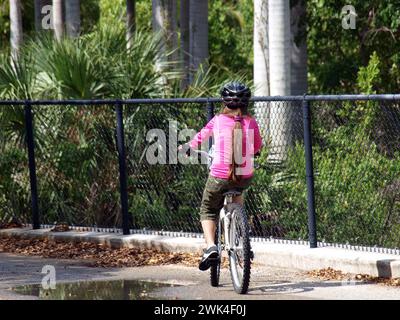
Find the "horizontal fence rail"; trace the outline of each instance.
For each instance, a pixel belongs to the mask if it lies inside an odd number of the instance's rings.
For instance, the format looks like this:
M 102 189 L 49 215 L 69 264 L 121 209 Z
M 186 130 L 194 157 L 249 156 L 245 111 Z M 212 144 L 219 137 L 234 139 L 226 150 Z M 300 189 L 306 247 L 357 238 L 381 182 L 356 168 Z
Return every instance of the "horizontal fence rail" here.
M 182 164 L 175 150 L 177 145 L 189 141 L 190 135 L 180 140 L 176 137 L 186 130 L 199 131 L 221 108 L 221 98 L 179 98 L 175 99 L 41 100 L 0 100 L 0 223 L 18 220 L 35 228 L 63 221 L 69 225 L 105 230 L 121 229 L 126 234 L 142 231 L 193 235 L 201 232 L 198 213 L 204 186 L 208 173 L 207 165 L 196 163 Z M 249 215 L 251 233 L 254 239 L 275 239 L 297 243 L 307 243 L 312 247 L 336 244 L 341 247 L 360 248 L 384 247 L 398 253 L 400 242 L 400 94 L 380 95 L 321 95 L 252 97 L 249 108 L 259 124 L 265 147 L 256 164 L 256 173 L 251 186 L 246 192 L 246 208 Z M 151 149 L 162 163 L 150 163 L 146 157 Z M 164 140 L 165 148 L 153 148 L 159 139 Z
M 110 105 L 114 105 L 118 103 L 127 104 L 158 104 L 181 103 L 201 103 L 205 104 L 208 102 L 214 103 L 221 102 L 221 98 L 162 98 L 158 99 L 155 98 L 151 99 L 91 99 L 83 100 L 84 99 L 61 100 L 0 100 L 0 105 L 26 105 L 28 102 L 32 105 Z M 341 101 L 382 101 L 386 100 L 389 101 L 400 100 L 400 94 L 372 94 L 368 95 L 360 94 L 356 95 L 348 94 L 342 95 L 309 95 L 287 96 L 276 96 L 252 97 L 251 101 L 255 102 L 272 101 Z

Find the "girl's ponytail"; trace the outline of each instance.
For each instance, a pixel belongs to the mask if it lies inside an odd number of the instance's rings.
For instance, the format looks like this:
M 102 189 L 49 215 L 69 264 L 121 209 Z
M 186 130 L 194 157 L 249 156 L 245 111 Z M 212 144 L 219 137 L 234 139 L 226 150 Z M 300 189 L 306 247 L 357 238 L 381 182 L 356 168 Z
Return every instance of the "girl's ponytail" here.
M 237 113 L 234 117 L 235 124 L 232 131 L 232 149 L 231 147 L 232 152 L 230 166 L 229 176 L 229 180 L 233 180 L 235 182 L 240 181 L 241 177 L 237 175 L 237 169 L 240 164 L 235 161 L 242 158 L 242 139 L 243 135 L 242 124 L 242 110 L 237 108 Z
M 244 84 L 236 81 L 227 83 L 223 86 L 220 93 L 224 105 L 224 109 L 222 113 L 235 119 L 235 124 L 232 131 L 232 151 L 229 175 L 229 180 L 238 181 L 241 177 L 237 174 L 236 170 L 241 164 L 236 163 L 237 158 L 238 159 L 242 160 L 242 145 L 243 141 L 242 138 L 243 134 L 242 125 L 242 116 L 247 114 L 247 110 L 251 94 L 251 89 Z

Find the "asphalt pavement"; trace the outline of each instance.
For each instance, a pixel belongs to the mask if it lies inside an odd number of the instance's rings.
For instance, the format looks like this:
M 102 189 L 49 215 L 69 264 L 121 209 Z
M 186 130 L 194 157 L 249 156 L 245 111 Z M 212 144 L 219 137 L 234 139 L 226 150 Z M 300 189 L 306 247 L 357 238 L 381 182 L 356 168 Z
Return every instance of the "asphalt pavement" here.
M 352 281 L 324 281 L 310 277 L 303 271 L 258 265 L 253 266 L 249 293 L 245 295 L 239 295 L 235 293 L 232 286 L 228 269 L 222 270 L 220 287 L 216 288 L 209 286 L 209 272 L 201 272 L 197 268 L 180 265 L 150 266 L 133 268 L 94 268 L 89 266 L 87 262 L 74 260 L 45 259 L 38 257 L 26 256 L 4 253 L 0 253 L 0 299 L 37 299 L 37 297 L 17 294 L 11 289 L 18 286 L 30 284 L 40 284 L 46 275 L 42 273 L 44 266 L 54 266 L 56 282 L 61 283 L 89 281 L 136 280 L 167 284 L 146 293 L 147 299 L 200 300 L 301 300 L 316 299 L 363 300 L 374 299 L 400 300 L 400 288 Z

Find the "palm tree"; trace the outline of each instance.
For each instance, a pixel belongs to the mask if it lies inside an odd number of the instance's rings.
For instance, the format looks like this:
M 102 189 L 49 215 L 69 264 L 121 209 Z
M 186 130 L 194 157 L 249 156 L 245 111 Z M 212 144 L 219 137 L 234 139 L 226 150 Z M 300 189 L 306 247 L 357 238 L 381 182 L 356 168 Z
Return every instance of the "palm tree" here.
M 79 36 L 80 32 L 80 26 L 81 22 L 80 13 L 80 0 L 65 0 L 65 14 L 66 32 L 68 36 L 73 38 Z
M 34 3 L 35 21 L 35 29 L 38 33 L 41 29 L 42 31 L 41 21 L 42 23 L 42 15 L 41 11 L 42 7 L 42 1 L 40 0 L 35 0 Z
M 21 4 L 21 0 L 10 0 L 10 32 L 11 54 L 13 61 L 17 61 L 20 49 L 22 45 L 23 39 L 23 28 L 22 23 Z
M 55 34 L 56 40 L 60 41 L 63 35 L 64 31 L 64 27 L 63 6 L 63 0 L 53 0 L 53 26 Z
M 177 46 L 176 8 L 176 0 L 152 0 L 152 9 L 153 17 L 152 24 L 154 32 L 158 33 L 162 33 L 163 37 L 164 47 L 161 54 L 161 60 L 165 60 L 165 55 L 173 50 L 176 50 Z M 176 61 L 176 55 L 171 55 L 171 60 Z
M 36 32 L 43 30 L 43 24 L 42 26 L 43 18 L 43 13 L 45 12 L 42 12 L 43 8 L 44 7 L 52 4 L 52 0 L 35 0 L 34 2 L 35 22 L 35 28 Z
M 202 64 L 206 63 L 209 56 L 208 39 L 208 1 L 190 0 L 189 16 L 190 44 L 190 53 L 191 61 L 190 66 L 192 70 L 197 70 Z M 190 76 L 190 82 L 192 79 Z
M 291 95 L 291 73 L 290 60 L 291 56 L 290 27 L 290 14 L 289 1 L 285 0 L 269 0 L 268 4 L 269 20 L 269 30 L 270 84 L 270 94 L 274 96 L 287 95 Z M 288 148 L 291 142 L 290 131 L 291 112 L 293 108 L 286 103 L 271 103 L 270 115 L 270 123 L 271 145 L 269 160 L 280 162 L 286 158 Z
M 190 1 L 185 0 L 181 0 L 180 5 L 180 18 L 179 22 L 180 30 L 180 40 L 181 58 L 183 66 L 183 71 L 184 73 L 182 83 L 182 89 L 186 88 L 189 83 L 189 76 L 190 56 L 189 52 L 190 48 L 189 39 L 190 39 L 189 34 L 189 12 L 190 14 L 189 7 Z
M 133 41 L 133 37 L 135 29 L 135 18 L 136 14 L 135 9 L 135 0 L 126 0 L 126 4 L 127 20 L 126 22 L 127 26 L 127 31 L 126 36 L 128 48 L 132 47 Z
M 292 43 L 291 66 L 291 95 L 301 95 L 307 92 L 308 87 L 307 84 L 307 58 L 306 25 L 305 21 L 306 13 L 306 0 L 298 0 L 291 9 L 291 39 Z
M 253 46 L 254 54 L 254 63 L 253 68 L 255 92 L 255 96 L 269 96 L 270 93 L 269 88 L 269 62 L 268 39 L 268 0 L 254 0 L 254 34 L 253 32 L 254 40 Z M 268 109 L 264 103 L 255 103 L 255 116 L 258 122 L 262 136 L 265 138 L 267 137 L 267 119 L 269 119 Z
M 298 0 L 291 8 L 291 44 L 292 48 L 291 57 L 291 95 L 302 95 L 306 93 L 308 89 L 307 80 L 307 48 L 306 11 L 306 0 Z M 293 108 L 291 124 L 292 122 L 292 131 L 291 135 L 294 140 L 300 140 L 303 136 L 303 129 L 301 124 L 302 114 L 302 110 L 299 106 Z M 294 123 L 301 123 L 295 127 Z

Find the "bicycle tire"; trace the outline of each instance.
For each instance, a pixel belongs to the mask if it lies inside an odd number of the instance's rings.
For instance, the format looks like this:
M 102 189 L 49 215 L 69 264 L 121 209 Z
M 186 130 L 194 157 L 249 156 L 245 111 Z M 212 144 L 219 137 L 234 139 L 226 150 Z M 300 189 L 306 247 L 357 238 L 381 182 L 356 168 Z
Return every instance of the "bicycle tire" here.
M 218 218 L 218 220 L 215 237 L 215 243 L 218 249 L 219 258 L 217 262 L 211 265 L 210 272 L 210 278 L 211 286 L 216 287 L 220 286 L 219 285 L 220 274 L 221 262 L 221 256 L 222 252 L 221 248 L 222 244 L 222 236 L 221 238 L 222 232 L 222 227 L 221 222 Z
M 246 211 L 242 205 L 235 203 L 231 203 L 227 205 L 227 211 L 231 213 L 232 217 L 230 224 L 230 243 L 233 248 L 230 250 L 229 255 L 230 272 L 233 285 L 236 292 L 240 294 L 247 294 L 250 281 L 251 271 L 251 249 L 249 231 L 249 226 Z M 242 250 L 240 251 L 234 248 L 239 245 L 238 240 L 240 240 Z M 242 271 L 241 274 L 239 273 L 240 263 Z M 239 253 L 241 256 L 239 259 Z

